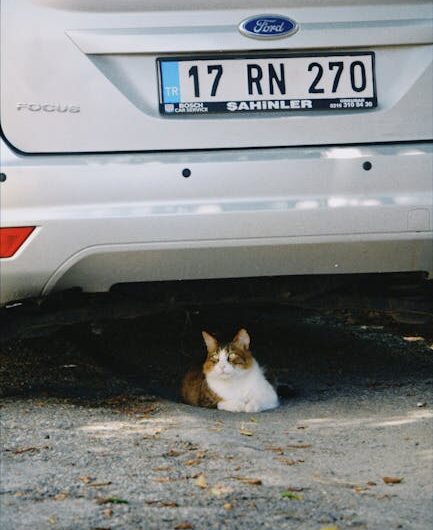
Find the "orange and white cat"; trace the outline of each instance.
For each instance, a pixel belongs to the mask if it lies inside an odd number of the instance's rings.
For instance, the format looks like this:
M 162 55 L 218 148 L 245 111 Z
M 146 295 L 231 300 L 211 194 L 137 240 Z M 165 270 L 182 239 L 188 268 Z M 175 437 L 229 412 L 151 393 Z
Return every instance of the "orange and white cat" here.
M 215 338 L 204 330 L 202 334 L 207 348 L 207 357 L 201 369 L 191 369 L 184 377 L 181 390 L 184 401 L 189 404 L 198 406 L 211 407 L 233 412 L 257 412 L 274 408 L 279 405 L 277 394 L 265 377 L 262 370 L 249 349 L 250 343 L 250 337 L 245 329 L 241 329 L 229 344 L 221 346 Z

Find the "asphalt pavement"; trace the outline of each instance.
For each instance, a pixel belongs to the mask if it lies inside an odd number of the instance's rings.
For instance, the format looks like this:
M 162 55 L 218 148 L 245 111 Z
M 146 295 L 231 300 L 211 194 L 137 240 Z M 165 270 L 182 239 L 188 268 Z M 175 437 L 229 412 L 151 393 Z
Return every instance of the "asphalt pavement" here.
M 101 325 L 90 329 L 78 326 L 45 338 L 9 342 L 0 348 L 1 442 L 0 526 L 2 530 L 47 529 L 271 529 L 340 530 L 348 528 L 425 530 L 432 528 L 433 402 L 432 396 L 433 336 L 429 330 L 395 325 L 377 315 L 309 315 L 283 310 L 245 310 L 220 308 L 217 313 L 176 313 Z M 202 358 L 201 327 L 229 337 L 242 325 L 251 333 L 253 351 L 271 375 L 289 386 L 291 393 L 277 410 L 255 414 L 232 413 L 191 407 L 178 402 L 178 382 L 187 365 Z

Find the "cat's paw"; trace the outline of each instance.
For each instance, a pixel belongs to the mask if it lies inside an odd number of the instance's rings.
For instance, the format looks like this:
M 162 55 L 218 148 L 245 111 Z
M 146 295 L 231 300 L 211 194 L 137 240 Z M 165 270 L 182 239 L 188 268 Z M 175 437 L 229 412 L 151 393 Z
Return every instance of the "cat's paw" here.
M 278 399 L 265 401 L 259 401 L 252 399 L 247 401 L 244 408 L 245 412 L 259 412 L 267 410 L 273 409 L 279 406 Z
M 245 411 L 245 403 L 243 402 L 232 400 L 224 400 L 218 402 L 217 407 L 219 410 L 223 410 L 233 412 L 240 412 Z
M 250 400 L 246 402 L 246 403 L 243 410 L 246 412 L 259 412 L 264 409 L 262 407 L 257 401 L 254 400 Z

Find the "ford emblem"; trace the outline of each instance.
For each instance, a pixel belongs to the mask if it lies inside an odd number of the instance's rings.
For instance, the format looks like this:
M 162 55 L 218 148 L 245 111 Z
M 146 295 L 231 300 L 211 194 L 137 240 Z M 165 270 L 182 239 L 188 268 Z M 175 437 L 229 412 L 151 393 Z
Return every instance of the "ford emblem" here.
M 248 37 L 260 39 L 274 39 L 286 37 L 295 33 L 298 29 L 297 23 L 289 18 L 278 15 L 260 15 L 247 18 L 240 23 L 239 28 L 240 32 Z

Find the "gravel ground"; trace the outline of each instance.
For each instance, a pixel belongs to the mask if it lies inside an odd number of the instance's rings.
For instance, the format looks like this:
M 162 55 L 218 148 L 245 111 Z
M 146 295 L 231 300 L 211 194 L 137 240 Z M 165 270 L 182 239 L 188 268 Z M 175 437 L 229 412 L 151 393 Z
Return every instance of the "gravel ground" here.
M 59 528 L 64 529 L 239 529 L 408 529 L 425 530 L 432 527 L 432 389 L 433 337 L 429 330 L 394 327 L 376 316 L 314 316 L 279 310 L 254 311 L 222 308 L 216 313 L 174 314 L 101 325 L 91 330 L 77 326 L 49 338 L 5 344 L 0 351 L 1 426 L 2 450 L 1 458 L 0 521 L 2 530 Z M 230 336 L 236 331 L 233 321 L 250 330 L 257 358 L 295 391 L 277 410 L 253 415 L 201 409 L 178 403 L 178 381 L 187 364 L 201 357 L 200 328 Z

